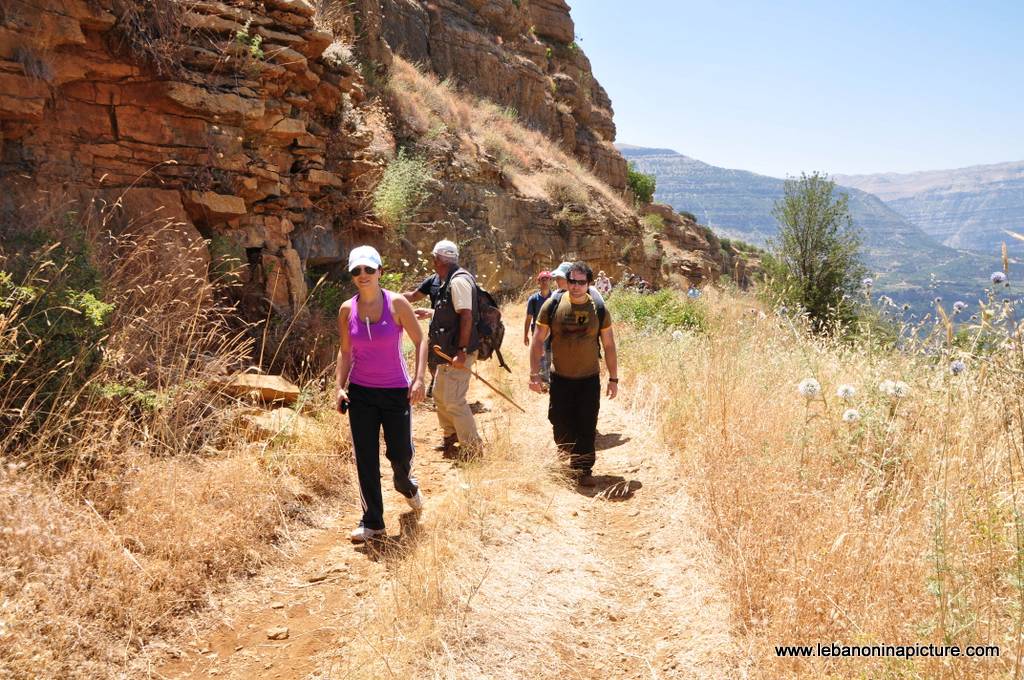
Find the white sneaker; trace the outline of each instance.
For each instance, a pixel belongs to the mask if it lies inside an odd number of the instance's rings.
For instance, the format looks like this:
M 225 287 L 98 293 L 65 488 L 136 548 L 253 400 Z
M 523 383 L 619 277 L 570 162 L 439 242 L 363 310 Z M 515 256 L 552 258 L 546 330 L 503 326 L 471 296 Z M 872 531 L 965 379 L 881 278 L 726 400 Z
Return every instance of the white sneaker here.
M 351 532 L 350 539 L 353 543 L 362 543 L 384 537 L 386 536 L 386 529 L 375 530 L 360 526 Z
M 424 506 L 423 496 L 419 488 L 413 497 L 404 497 L 407 503 L 415 512 L 421 512 Z

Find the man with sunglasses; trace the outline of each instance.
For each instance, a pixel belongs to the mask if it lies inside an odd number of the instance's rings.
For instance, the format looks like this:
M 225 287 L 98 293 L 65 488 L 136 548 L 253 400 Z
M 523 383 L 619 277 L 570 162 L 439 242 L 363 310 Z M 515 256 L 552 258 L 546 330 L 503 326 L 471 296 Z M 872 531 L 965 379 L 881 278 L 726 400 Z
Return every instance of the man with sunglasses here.
M 447 239 L 437 242 L 432 252 L 435 274 L 427 278 L 416 290 L 404 293 L 407 300 L 415 302 L 430 296 L 432 310 L 416 309 L 418 318 L 431 318 L 428 333 L 431 349 L 428 361 L 437 370 L 433 392 L 438 420 L 443 432 L 442 449 L 446 458 L 468 458 L 479 451 L 480 439 L 474 417 L 467 401 L 470 373 L 469 369 L 474 362 L 479 344 L 477 324 L 476 282 L 471 273 L 459 266 L 459 253 L 457 245 Z M 444 353 L 453 358 L 452 364 L 443 363 L 432 350 L 433 345 L 439 345 Z
M 595 440 L 601 393 L 599 344 L 603 346 L 609 378 L 606 394 L 610 398 L 616 398 L 618 385 L 616 348 L 611 318 L 604 306 L 597 304 L 588 291 L 593 280 L 593 272 L 585 262 L 574 262 L 567 271 L 568 292 L 551 296 L 541 308 L 530 348 L 531 371 L 529 389 L 542 393 L 544 388 L 540 367 L 545 341 L 551 335 L 552 357 L 548 418 L 552 425 L 555 443 L 567 454 L 578 483 L 583 486 L 593 486 L 592 469 L 596 461 Z

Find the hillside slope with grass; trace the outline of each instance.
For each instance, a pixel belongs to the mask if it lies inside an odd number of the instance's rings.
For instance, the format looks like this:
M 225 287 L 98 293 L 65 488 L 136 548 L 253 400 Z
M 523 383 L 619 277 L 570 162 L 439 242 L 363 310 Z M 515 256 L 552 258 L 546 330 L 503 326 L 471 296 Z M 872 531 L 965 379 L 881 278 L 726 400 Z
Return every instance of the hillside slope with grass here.
M 1005 241 L 1012 255 L 1019 256 L 1024 250 L 1024 243 L 1007 236 L 1007 230 L 1020 232 L 1024 223 L 1024 162 L 1012 162 L 962 168 L 908 173 L 887 173 L 863 175 L 836 176 L 837 182 L 872 193 L 897 212 L 945 245 L 983 253 L 996 252 Z

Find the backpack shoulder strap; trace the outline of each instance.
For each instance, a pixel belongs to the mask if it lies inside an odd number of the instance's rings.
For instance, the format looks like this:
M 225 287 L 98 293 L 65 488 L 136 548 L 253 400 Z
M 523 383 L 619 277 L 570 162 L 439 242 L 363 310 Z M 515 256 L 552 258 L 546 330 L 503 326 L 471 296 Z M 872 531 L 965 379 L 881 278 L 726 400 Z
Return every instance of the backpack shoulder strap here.
M 594 302 L 597 312 L 599 323 L 598 331 L 600 332 L 601 328 L 603 325 L 606 315 L 606 307 L 603 301 L 595 298 L 592 298 Z
M 548 311 L 546 323 L 550 328 L 556 310 L 565 292 L 564 290 L 559 290 L 553 294 L 553 301 Z

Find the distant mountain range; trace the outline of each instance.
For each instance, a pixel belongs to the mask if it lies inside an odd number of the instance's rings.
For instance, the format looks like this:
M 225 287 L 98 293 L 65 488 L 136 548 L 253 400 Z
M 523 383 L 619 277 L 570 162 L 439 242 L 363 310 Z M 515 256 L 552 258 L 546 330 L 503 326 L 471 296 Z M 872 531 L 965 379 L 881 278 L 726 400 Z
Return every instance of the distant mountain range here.
M 888 206 L 876 196 L 856 188 L 843 186 L 840 190 L 849 194 L 851 214 L 863 237 L 866 263 L 875 274 L 876 287 L 898 301 L 920 304 L 938 296 L 969 300 L 978 298 L 988 281 L 989 274 L 1000 266 L 997 253 L 987 256 L 952 248 L 944 245 Z M 657 179 L 656 199 L 678 210 L 693 213 L 700 222 L 713 228 L 717 233 L 763 246 L 777 231 L 777 222 L 771 214 L 775 201 L 783 196 L 784 180 L 746 171 L 721 168 L 690 158 L 672 150 L 621 145 L 617 145 L 624 156 L 643 172 L 654 174 Z
M 838 175 L 834 178 L 837 183 L 872 193 L 892 208 L 945 245 L 987 253 L 998 252 L 1004 241 L 1013 254 L 1024 255 L 1024 243 L 1007 236 L 1006 229 L 1024 234 L 1024 161 L 955 169 L 902 174 Z

